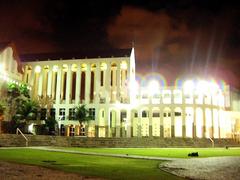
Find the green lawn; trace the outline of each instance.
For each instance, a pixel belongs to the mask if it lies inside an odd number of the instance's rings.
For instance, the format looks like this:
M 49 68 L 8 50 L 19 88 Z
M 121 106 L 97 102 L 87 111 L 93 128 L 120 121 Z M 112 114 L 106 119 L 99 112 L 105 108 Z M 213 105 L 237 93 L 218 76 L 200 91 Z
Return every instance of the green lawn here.
M 84 155 L 65 153 L 55 152 L 51 152 L 39 150 L 27 149 L 0 149 L 0 160 L 3 161 L 14 162 L 28 164 L 37 165 L 63 170 L 69 172 L 73 172 L 88 176 L 94 176 L 101 177 L 109 179 L 126 179 L 132 180 L 136 179 L 143 180 L 149 179 L 153 180 L 162 179 L 182 179 L 172 175 L 160 170 L 158 166 L 161 161 L 132 159 L 118 158 L 95 156 Z
M 227 149 L 223 148 L 75 148 L 71 147 L 67 148 L 63 147 L 65 148 L 59 148 L 57 149 L 77 150 L 75 151 L 86 152 L 94 152 L 101 153 L 120 154 L 137 155 L 146 156 L 163 157 L 184 158 L 188 158 L 188 153 L 193 152 L 197 152 L 199 153 L 199 157 L 204 157 L 225 156 L 240 156 L 240 148 L 231 148 Z

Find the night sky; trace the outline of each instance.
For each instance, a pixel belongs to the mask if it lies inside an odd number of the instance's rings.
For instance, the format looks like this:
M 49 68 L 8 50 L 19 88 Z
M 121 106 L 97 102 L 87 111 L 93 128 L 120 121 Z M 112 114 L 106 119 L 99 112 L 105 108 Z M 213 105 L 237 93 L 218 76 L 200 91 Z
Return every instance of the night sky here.
M 169 84 L 176 78 L 185 76 L 196 75 L 209 78 L 222 79 L 240 89 L 240 5 L 237 1 L 205 0 L 171 0 L 166 1 L 160 0 L 157 1 L 151 0 L 142 1 L 138 0 L 113 1 L 101 0 L 76 1 L 50 0 L 34 1 L 18 0 L 9 0 L 9 2 L 0 1 L 0 42 L 12 41 L 16 44 L 19 54 L 55 52 L 74 52 L 85 49 L 131 48 L 133 40 L 136 51 L 136 56 L 137 72 L 143 74 L 154 72 L 160 73 L 168 80 Z

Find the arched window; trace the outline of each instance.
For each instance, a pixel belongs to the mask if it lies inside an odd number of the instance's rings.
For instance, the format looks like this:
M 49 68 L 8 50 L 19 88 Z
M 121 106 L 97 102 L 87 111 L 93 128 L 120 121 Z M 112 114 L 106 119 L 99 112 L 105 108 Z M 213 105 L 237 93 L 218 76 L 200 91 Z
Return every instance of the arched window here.
M 148 112 L 145 110 L 143 110 L 142 113 L 142 117 L 145 117 L 143 118 L 148 117 Z

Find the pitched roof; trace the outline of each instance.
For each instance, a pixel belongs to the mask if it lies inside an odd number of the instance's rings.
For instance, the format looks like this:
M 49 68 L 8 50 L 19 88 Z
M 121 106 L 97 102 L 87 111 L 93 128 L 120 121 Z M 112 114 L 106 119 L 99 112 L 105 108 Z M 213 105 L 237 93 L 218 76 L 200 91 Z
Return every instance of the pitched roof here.
M 54 60 L 66 59 L 64 60 L 72 59 L 76 59 L 95 58 L 100 58 L 119 57 L 130 57 L 131 51 L 131 49 L 109 49 L 105 50 L 83 50 L 80 52 L 81 51 L 70 53 L 71 52 L 65 53 L 51 53 L 33 54 L 26 54 L 20 55 L 20 57 L 23 62 L 34 61 Z

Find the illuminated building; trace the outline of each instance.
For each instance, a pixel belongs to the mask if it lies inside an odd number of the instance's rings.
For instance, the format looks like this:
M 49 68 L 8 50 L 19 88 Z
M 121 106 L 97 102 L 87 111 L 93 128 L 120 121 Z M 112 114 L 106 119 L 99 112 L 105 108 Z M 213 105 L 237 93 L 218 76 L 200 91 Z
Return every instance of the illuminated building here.
M 55 117 L 58 122 L 62 135 L 79 135 L 80 129 L 80 125 L 78 121 L 74 119 L 74 108 L 80 104 L 86 104 L 90 114 L 94 117 L 86 126 L 88 130 L 85 135 L 89 137 L 141 137 L 145 136 L 168 137 L 188 137 L 193 138 L 197 137 L 216 138 L 221 138 L 232 137 L 234 133 L 239 133 L 240 104 L 238 94 L 232 96 L 229 86 L 220 87 L 216 82 L 199 79 L 194 79 L 186 80 L 180 85 L 176 82 L 176 86 L 167 86 L 163 77 L 158 74 L 153 75 L 140 82 L 135 82 L 135 60 L 134 49 L 105 52 L 97 52 L 97 54 L 87 54 L 62 56 L 53 54 L 29 55 L 21 57 L 24 72 L 22 77 L 22 81 L 30 86 L 32 91 L 32 98 L 39 99 L 38 97 L 51 99 L 53 106 L 50 110 L 50 115 Z M 41 119 L 46 118 L 46 108 L 42 108 L 41 113 Z

